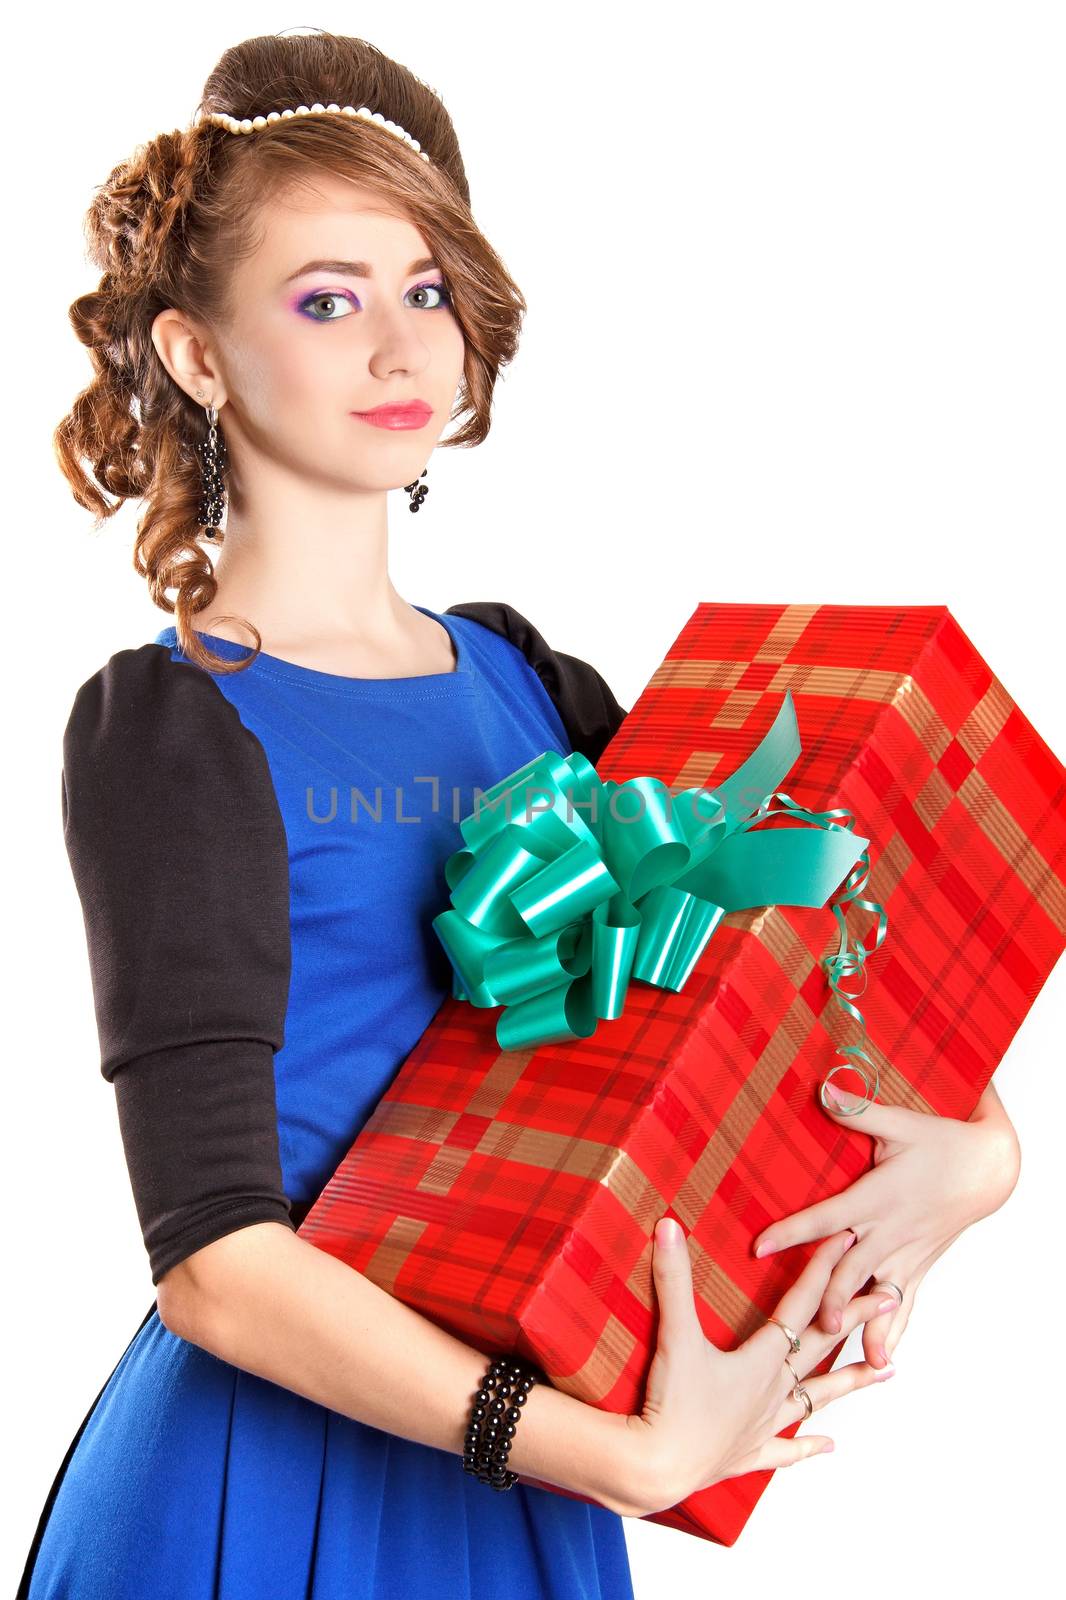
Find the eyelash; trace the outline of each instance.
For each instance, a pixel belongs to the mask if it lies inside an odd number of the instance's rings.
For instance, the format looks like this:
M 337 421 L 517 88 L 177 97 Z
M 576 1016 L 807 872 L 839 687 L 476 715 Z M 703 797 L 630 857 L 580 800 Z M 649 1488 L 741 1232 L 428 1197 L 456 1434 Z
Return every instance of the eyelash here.
M 346 319 L 334 317 L 315 317 L 306 312 L 305 307 L 322 298 L 342 299 L 358 304 L 353 295 L 344 290 L 319 290 L 301 298 L 298 303 L 298 309 L 311 320 L 324 323 Z M 413 285 L 409 293 L 422 289 L 436 289 L 441 297 L 439 305 L 420 308 L 431 311 L 440 310 L 450 307 L 451 301 L 446 287 L 441 280 Z

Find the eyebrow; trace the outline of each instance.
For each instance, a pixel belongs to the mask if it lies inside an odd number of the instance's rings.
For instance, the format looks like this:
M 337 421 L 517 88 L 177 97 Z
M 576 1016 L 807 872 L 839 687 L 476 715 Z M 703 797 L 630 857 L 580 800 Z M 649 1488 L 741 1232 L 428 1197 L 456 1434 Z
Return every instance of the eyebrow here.
M 284 282 L 288 283 L 304 275 L 314 272 L 329 272 L 363 278 L 373 278 L 373 268 L 368 262 L 321 258 L 309 261 L 286 277 Z M 413 262 L 407 269 L 407 275 L 436 268 L 437 264 L 432 257 L 424 257 Z

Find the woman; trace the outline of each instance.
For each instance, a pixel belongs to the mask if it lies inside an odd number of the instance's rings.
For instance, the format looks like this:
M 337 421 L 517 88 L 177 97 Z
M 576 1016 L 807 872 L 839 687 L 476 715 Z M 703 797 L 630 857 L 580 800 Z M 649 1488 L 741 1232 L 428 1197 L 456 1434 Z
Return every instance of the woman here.
M 90 209 L 89 236 L 102 284 L 71 309 L 96 375 L 56 434 L 60 461 L 80 503 L 104 519 L 128 497 L 145 501 L 134 558 L 157 604 L 177 617 L 151 643 L 118 652 L 77 691 L 64 736 L 64 833 L 85 917 L 104 1075 L 111 1083 L 157 1298 L 75 1437 L 45 1505 L 20 1592 L 31 1597 L 446 1596 L 631 1595 L 622 1516 L 649 1513 L 725 1476 L 798 1461 L 830 1443 L 820 1435 L 782 1440 L 780 1430 L 883 1374 L 868 1360 L 801 1382 L 852 1327 L 896 1339 L 927 1257 L 1010 1186 L 1007 1125 L 992 1098 L 977 1123 L 914 1126 L 899 1108 L 867 1108 L 882 1163 L 838 1204 L 774 1226 L 780 1244 L 829 1232 L 765 1325 L 732 1353 L 715 1351 L 699 1330 L 687 1252 L 657 1231 L 653 1259 L 660 1329 L 641 1416 L 615 1416 L 536 1383 L 511 1434 L 509 1468 L 563 1493 L 520 1482 L 498 1494 L 468 1470 L 467 1425 L 487 1360 L 294 1231 L 450 987 L 450 969 L 428 926 L 448 893 L 442 869 L 475 795 L 545 748 L 578 749 L 595 761 L 624 713 L 590 665 L 554 650 L 514 606 L 476 601 L 439 614 L 403 601 L 388 578 L 386 492 L 403 484 L 419 509 L 427 460 L 447 421 L 467 417 L 446 444 L 476 445 L 487 435 L 494 378 L 514 353 L 524 301 L 474 221 L 453 127 L 436 94 L 365 42 L 325 35 L 251 39 L 223 55 L 191 129 L 155 138 L 111 174 Z M 331 787 L 404 796 L 371 824 L 324 818 L 313 796 Z M 895 1192 L 897 1170 L 937 1218 L 964 1172 L 969 1194 L 932 1233 Z M 853 1290 L 889 1267 L 904 1296 Z M 813 1326 L 820 1308 L 841 1310 L 841 1331 Z M 779 1324 L 803 1331 L 791 1368 Z M 864 1271 L 849 1268 L 857 1232 Z

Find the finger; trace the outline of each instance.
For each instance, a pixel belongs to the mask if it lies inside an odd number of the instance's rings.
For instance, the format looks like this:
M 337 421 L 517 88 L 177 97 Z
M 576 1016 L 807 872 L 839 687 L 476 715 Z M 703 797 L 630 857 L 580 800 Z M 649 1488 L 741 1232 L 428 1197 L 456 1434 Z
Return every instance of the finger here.
M 896 1348 L 908 1324 L 910 1311 L 910 1307 L 903 1307 L 898 1313 L 885 1341 L 886 1353 L 891 1361 Z
M 833 1268 L 817 1314 L 819 1325 L 828 1332 L 836 1334 L 840 1331 L 845 1308 L 853 1299 L 860 1288 L 874 1275 L 876 1259 L 884 1259 L 884 1253 L 875 1242 L 865 1238 Z M 893 1301 L 898 1308 L 898 1299 L 887 1290 Z
M 894 1351 L 907 1325 L 914 1296 L 914 1287 L 910 1286 L 904 1292 L 904 1301 L 896 1303 L 887 1317 L 867 1324 L 863 1336 L 864 1355 L 870 1364 L 880 1367 L 890 1362 Z
M 809 1371 L 820 1363 L 826 1353 L 861 1326 L 880 1321 L 900 1308 L 900 1302 L 889 1290 L 873 1290 L 868 1294 L 857 1294 L 844 1308 L 844 1321 L 838 1333 L 826 1333 L 814 1322 L 800 1342 L 805 1356 L 804 1370 Z M 798 1365 L 792 1356 L 792 1365 Z
M 842 1396 L 873 1384 L 888 1381 L 894 1374 L 895 1368 L 877 1369 L 862 1361 L 846 1364 L 829 1372 L 804 1379 L 802 1385 L 810 1397 L 814 1411 L 818 1411 Z M 805 1420 L 805 1408 L 801 1399 L 794 1398 L 794 1384 L 782 1402 L 777 1425 L 778 1431 L 798 1420 Z
M 823 1239 L 849 1227 L 849 1218 L 856 1212 L 850 1189 L 844 1191 L 778 1220 L 756 1237 L 753 1243 L 753 1253 L 759 1258 L 780 1252 L 799 1243 Z
M 725 1477 L 736 1476 L 759 1470 L 775 1470 L 792 1465 L 815 1455 L 832 1451 L 834 1444 L 832 1439 L 824 1435 L 802 1435 L 790 1440 L 776 1436 L 767 1440 L 756 1450 L 749 1453 Z
M 888 1366 L 888 1331 L 892 1326 L 892 1312 L 885 1317 L 877 1317 L 863 1327 L 863 1354 L 870 1366 Z M 895 1310 L 901 1309 L 896 1301 Z
M 694 1298 L 690 1257 L 683 1231 L 675 1219 L 661 1218 L 653 1231 L 652 1248 L 652 1275 L 659 1308 L 659 1343 L 665 1346 L 676 1345 L 697 1336 L 702 1343 L 703 1337 Z
M 813 1318 L 833 1272 L 855 1242 L 855 1234 L 846 1229 L 821 1242 L 806 1263 L 798 1277 L 779 1301 L 775 1315 L 798 1331 L 809 1324 Z
M 754 1253 L 762 1258 L 800 1243 L 809 1242 L 852 1227 L 854 1218 L 866 1214 L 869 1189 L 873 1181 L 879 1188 L 882 1181 L 875 1168 L 871 1168 L 845 1190 L 777 1221 L 757 1235 L 753 1242 Z
M 849 1229 L 823 1240 L 812 1254 L 799 1276 L 777 1303 L 773 1315 L 774 1320 L 766 1319 L 744 1342 L 757 1353 L 758 1362 L 768 1377 L 781 1358 L 784 1329 L 777 1326 L 777 1322 L 783 1323 L 800 1337 L 812 1320 L 833 1267 L 837 1261 L 855 1241 Z
M 887 1348 L 887 1341 L 895 1312 L 899 1309 L 897 1301 L 890 1312 L 885 1316 L 878 1316 L 865 1325 L 862 1339 L 865 1361 L 874 1368 L 885 1368 L 889 1363 L 890 1359 Z
M 888 1342 L 894 1324 L 903 1308 L 903 1303 L 891 1289 L 875 1288 L 870 1294 L 885 1296 L 883 1311 L 865 1323 L 862 1335 L 863 1352 L 867 1363 L 876 1368 L 884 1368 L 890 1364 Z
M 844 1327 L 839 1333 L 825 1333 L 815 1322 L 800 1335 L 800 1349 L 789 1357 L 793 1371 L 804 1384 L 808 1381 L 807 1374 L 814 1373 L 834 1348 L 854 1330 L 873 1317 L 879 1317 L 887 1301 L 884 1290 L 878 1290 L 873 1294 L 858 1294 L 845 1310 Z M 789 1368 L 783 1367 L 784 1393 L 793 1385 Z M 896 1300 L 894 1295 L 891 1303 L 896 1307 Z
M 898 1105 L 888 1105 L 875 1100 L 864 1100 L 864 1096 L 852 1094 L 839 1088 L 834 1080 L 824 1086 L 825 1094 L 819 1092 L 819 1102 L 830 1117 L 839 1124 L 866 1133 L 877 1139 L 905 1143 L 912 1143 L 930 1135 L 929 1114 Z
M 856 1328 L 863 1324 L 866 1330 L 874 1323 L 885 1323 L 899 1310 L 899 1303 L 895 1296 L 883 1289 L 877 1289 L 868 1293 L 854 1297 L 844 1309 L 841 1329 L 828 1337 L 835 1343 L 846 1337 Z

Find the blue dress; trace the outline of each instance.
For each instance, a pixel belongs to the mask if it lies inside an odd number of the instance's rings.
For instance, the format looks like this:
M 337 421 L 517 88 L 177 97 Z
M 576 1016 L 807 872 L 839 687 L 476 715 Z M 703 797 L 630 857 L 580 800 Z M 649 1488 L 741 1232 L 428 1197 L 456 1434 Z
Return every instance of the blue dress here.
M 520 1483 L 500 1494 L 464 1472 L 459 1457 L 367 1426 L 241 1369 L 168 1331 L 153 1305 L 92 1407 L 56 1480 L 24 1583 L 28 1600 L 437 1600 L 632 1600 L 623 1521 L 608 1509 Z M 401 679 L 352 679 L 262 655 L 239 674 L 208 674 L 265 751 L 287 837 L 290 880 L 291 971 L 284 1044 L 275 1056 L 278 1142 L 286 1195 L 303 1210 L 317 1196 L 451 986 L 450 967 L 428 924 L 448 898 L 442 863 L 461 842 L 458 824 L 482 791 L 544 749 L 572 749 L 557 709 L 520 649 L 476 620 L 421 609 L 448 629 L 457 655 L 453 672 Z M 150 645 L 184 662 L 171 626 Z M 243 659 L 246 647 L 205 635 L 218 655 Z

